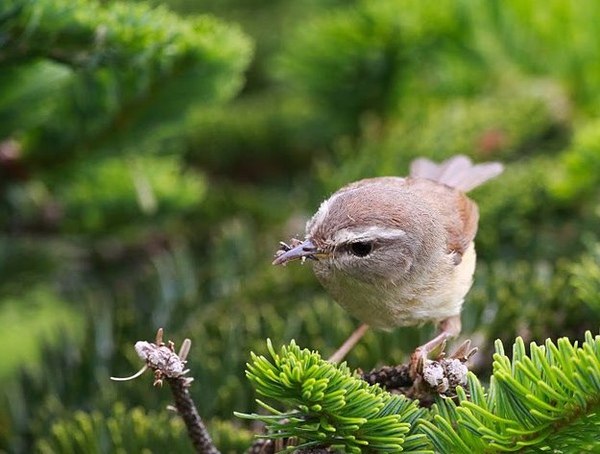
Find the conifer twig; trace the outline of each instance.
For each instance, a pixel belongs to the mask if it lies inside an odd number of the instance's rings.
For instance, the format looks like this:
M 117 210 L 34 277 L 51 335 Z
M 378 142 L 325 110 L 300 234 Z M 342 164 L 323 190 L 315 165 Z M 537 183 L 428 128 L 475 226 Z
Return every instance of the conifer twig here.
M 185 423 L 191 440 L 195 448 L 197 453 L 208 454 L 219 454 L 219 450 L 215 446 L 199 414 L 195 404 L 189 393 L 189 385 L 188 380 L 184 377 L 167 377 L 166 380 L 174 397 L 177 413 L 181 416 Z
M 378 369 L 373 369 L 369 372 L 364 372 L 360 371 L 360 377 L 367 382 L 372 385 L 378 384 L 388 390 L 400 390 L 411 387 L 413 385 L 413 381 L 410 375 L 410 364 L 402 364 L 395 366 L 383 366 Z
M 142 369 L 137 373 L 129 377 L 123 378 L 110 377 L 117 381 L 131 380 L 138 377 L 147 369 L 153 370 L 155 376 L 154 387 L 162 387 L 164 380 L 169 385 L 175 401 L 175 409 L 184 421 L 194 448 L 198 454 L 220 454 L 213 442 L 200 416 L 196 406 L 189 392 L 189 388 L 194 379 L 186 376 L 190 369 L 185 369 L 186 359 L 192 343 L 189 339 L 185 339 L 178 353 L 175 352 L 174 343 L 169 340 L 166 345 L 163 341 L 163 328 L 158 329 L 155 343 L 140 341 L 136 342 L 135 347 L 137 354 L 145 363 Z
M 470 341 L 464 341 L 451 356 L 446 357 L 443 346 L 437 360 L 425 360 L 421 366 L 416 377 L 412 377 L 410 364 L 405 364 L 394 366 L 384 366 L 378 369 L 374 369 L 367 373 L 360 371 L 360 377 L 371 385 L 378 384 L 387 390 L 403 394 L 412 399 L 417 399 L 421 407 L 430 407 L 438 394 L 447 397 L 454 397 L 456 393 L 456 387 L 465 384 L 468 370 L 465 364 L 474 354 L 478 350 L 471 347 Z

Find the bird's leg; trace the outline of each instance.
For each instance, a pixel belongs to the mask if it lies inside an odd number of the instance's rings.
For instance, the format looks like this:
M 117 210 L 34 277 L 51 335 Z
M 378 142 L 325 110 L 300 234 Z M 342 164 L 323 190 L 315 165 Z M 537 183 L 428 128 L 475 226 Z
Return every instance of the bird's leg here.
M 335 363 L 339 363 L 351 350 L 354 346 L 362 337 L 368 329 L 369 325 L 365 324 L 361 324 L 348 338 L 328 360 L 330 362 Z
M 411 356 L 410 370 L 413 377 L 421 370 L 424 362 L 427 358 L 429 353 L 442 345 L 450 338 L 458 336 L 461 330 L 461 322 L 460 315 L 450 317 L 440 322 L 440 333 L 425 344 L 417 348 Z

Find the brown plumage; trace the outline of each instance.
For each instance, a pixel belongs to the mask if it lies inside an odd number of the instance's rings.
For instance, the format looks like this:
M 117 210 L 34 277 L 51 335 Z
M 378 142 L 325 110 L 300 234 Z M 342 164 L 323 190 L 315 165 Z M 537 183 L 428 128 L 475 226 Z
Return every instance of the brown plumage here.
M 433 321 L 440 324 L 442 334 L 422 348 L 427 351 L 447 337 L 457 335 L 460 330 L 460 311 L 466 294 L 471 286 L 475 263 L 474 241 L 478 223 L 478 206 L 463 193 L 502 173 L 502 166 L 498 163 L 474 165 L 465 156 L 456 156 L 439 165 L 421 158 L 412 163 L 409 178 L 383 177 L 360 180 L 343 187 L 322 203 L 318 211 L 307 224 L 306 241 L 279 254 L 274 263 L 281 264 L 300 258 L 313 258 L 313 268 L 318 279 L 340 305 L 365 324 L 385 329 Z

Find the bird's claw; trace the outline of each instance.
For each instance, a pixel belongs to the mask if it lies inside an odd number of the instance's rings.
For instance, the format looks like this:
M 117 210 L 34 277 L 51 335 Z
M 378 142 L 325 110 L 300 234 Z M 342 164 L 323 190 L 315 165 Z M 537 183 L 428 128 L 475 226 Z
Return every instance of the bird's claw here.
M 428 358 L 431 354 L 435 359 L 434 361 L 440 362 L 445 359 L 450 360 L 457 360 L 464 364 L 479 350 L 475 347 L 471 349 L 471 341 L 467 340 L 460 344 L 453 354 L 447 357 L 446 352 L 447 341 L 445 339 L 440 345 L 430 351 L 423 347 L 418 347 L 411 356 L 410 367 L 410 375 L 413 380 L 422 375 L 425 367 L 428 362 L 433 362 Z
M 471 340 L 466 340 L 460 345 L 450 357 L 450 359 L 457 359 L 463 363 L 467 362 L 479 349 L 476 347 L 471 348 Z
M 429 352 L 425 349 L 420 347 L 413 352 L 411 356 L 409 374 L 410 372 L 410 376 L 414 381 L 418 376 L 422 375 L 426 359 L 427 361 Z

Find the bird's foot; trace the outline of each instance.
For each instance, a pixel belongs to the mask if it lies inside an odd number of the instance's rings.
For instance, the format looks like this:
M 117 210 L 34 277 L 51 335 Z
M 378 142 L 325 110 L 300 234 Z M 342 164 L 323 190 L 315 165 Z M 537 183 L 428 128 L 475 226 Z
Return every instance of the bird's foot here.
M 430 363 L 429 356 L 433 357 L 437 361 L 442 360 L 446 355 L 445 349 L 448 341 L 445 339 L 441 342 L 432 346 L 427 344 L 419 347 L 415 350 L 411 356 L 410 369 L 411 376 L 413 380 L 417 377 L 422 374 L 424 365 L 429 361 Z
M 447 398 L 454 398 L 456 394 L 456 387 L 466 385 L 468 370 L 466 363 L 474 354 L 477 349 L 471 347 L 471 341 L 464 341 L 451 355 L 447 356 L 442 345 L 438 345 L 435 349 L 429 350 L 421 347 L 414 352 L 409 363 L 396 366 L 386 366 L 362 375 L 364 380 L 372 384 L 379 384 L 389 390 L 403 394 L 412 399 L 418 400 L 421 407 L 429 407 L 435 402 L 437 397 L 441 395 Z M 436 359 L 428 359 L 432 356 Z
M 423 347 L 418 347 L 411 356 L 410 367 L 410 376 L 414 384 L 413 386 L 419 387 L 426 386 L 440 394 L 444 394 L 451 390 L 455 389 L 457 385 L 464 385 L 466 382 L 466 375 L 468 370 L 465 364 L 476 352 L 478 348 L 471 348 L 471 340 L 466 340 L 448 357 L 445 351 L 446 343 L 445 341 L 435 348 L 430 351 Z M 435 359 L 431 360 L 429 356 L 434 354 Z
M 450 359 L 456 359 L 463 363 L 465 363 L 478 351 L 478 347 L 471 347 L 471 340 L 466 340 L 460 345 L 458 347 L 455 351 L 450 357 Z

